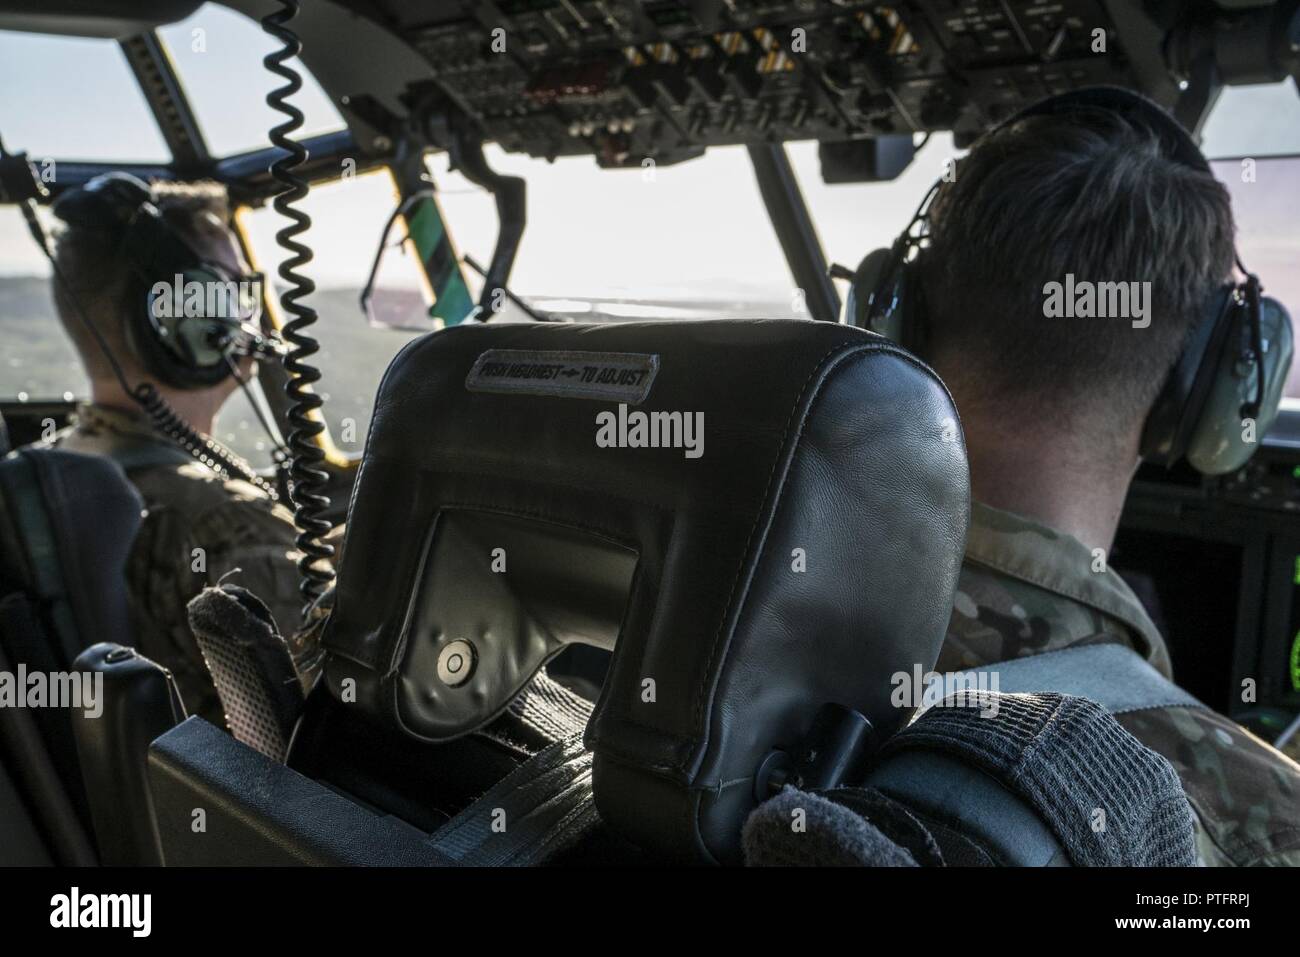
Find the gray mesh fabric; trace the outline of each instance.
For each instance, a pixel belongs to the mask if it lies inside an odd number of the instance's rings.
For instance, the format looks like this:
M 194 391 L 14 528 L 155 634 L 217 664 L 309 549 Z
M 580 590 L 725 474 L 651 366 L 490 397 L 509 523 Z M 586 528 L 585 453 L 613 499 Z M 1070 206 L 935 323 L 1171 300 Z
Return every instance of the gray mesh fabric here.
M 292 731 L 303 701 L 303 693 L 287 646 L 278 632 L 269 611 L 254 595 L 234 585 L 206 588 L 188 604 L 190 624 L 216 688 L 230 732 L 236 739 L 275 760 L 284 761 Z
M 742 843 L 746 866 L 848 866 L 917 867 L 917 862 L 910 852 L 884 833 L 868 818 L 828 798 L 786 786 L 781 793 L 765 802 L 752 812 L 744 825 Z
M 885 745 L 882 756 L 907 748 L 935 748 L 982 767 L 1033 806 L 1056 835 L 1076 866 L 1191 866 L 1196 860 L 1192 812 L 1175 771 L 1164 757 L 1144 746 L 1096 703 L 1086 698 L 1057 694 L 1005 694 L 973 691 L 951 696 L 929 710 Z

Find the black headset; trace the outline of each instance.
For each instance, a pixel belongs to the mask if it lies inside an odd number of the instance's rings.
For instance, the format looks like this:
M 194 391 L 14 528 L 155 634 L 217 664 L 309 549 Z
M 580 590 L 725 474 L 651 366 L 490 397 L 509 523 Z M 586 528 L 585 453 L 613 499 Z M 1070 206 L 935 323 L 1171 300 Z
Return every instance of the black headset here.
M 153 377 L 177 389 L 198 389 L 216 385 L 232 374 L 235 356 L 275 353 L 275 342 L 263 335 L 260 327 L 262 278 L 258 275 L 239 276 L 203 257 L 164 220 L 151 187 L 130 174 L 115 172 L 96 177 L 81 188 L 62 195 L 53 205 L 54 214 L 70 225 L 103 231 L 116 238 L 130 265 L 124 304 L 129 346 Z
M 1288 312 L 1277 300 L 1263 296 L 1259 279 L 1245 269 L 1238 256 L 1237 267 L 1246 277 L 1242 283 L 1226 283 L 1214 291 L 1145 421 L 1140 449 L 1143 460 L 1170 466 L 1182 458 L 1204 475 L 1220 475 L 1244 466 L 1276 418 L 1293 355 L 1293 333 Z M 942 178 L 930 188 L 909 224 L 890 247 L 869 252 L 854 273 L 844 308 L 843 321 L 888 337 L 912 351 L 923 351 L 925 330 L 924 301 L 919 265 L 928 247 L 929 209 L 943 182 Z M 1158 104 L 1132 91 L 1116 87 L 1095 87 L 1050 97 L 1005 120 L 996 130 L 1033 116 L 1068 115 L 1083 110 L 1107 110 L 1137 120 L 1162 139 L 1176 161 L 1201 172 L 1211 173 L 1210 166 L 1191 135 Z

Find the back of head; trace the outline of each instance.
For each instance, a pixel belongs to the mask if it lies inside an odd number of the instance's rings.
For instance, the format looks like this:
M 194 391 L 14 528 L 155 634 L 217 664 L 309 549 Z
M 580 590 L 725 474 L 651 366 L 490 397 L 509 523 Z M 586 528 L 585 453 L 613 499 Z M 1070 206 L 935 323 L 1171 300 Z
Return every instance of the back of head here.
M 956 165 L 954 178 L 939 190 L 930 209 L 930 243 L 922 273 L 927 318 L 925 352 L 954 392 L 964 413 L 974 410 L 1023 421 L 1029 416 L 1061 424 L 1097 443 L 1130 445 L 1199 318 L 1208 295 L 1232 273 L 1234 228 L 1227 190 L 1209 174 L 1177 160 L 1170 142 L 1135 116 L 1083 107 L 1066 115 L 1032 115 L 989 133 Z M 1049 290 L 1069 291 L 1107 283 L 1129 303 L 1126 316 L 1086 317 L 1067 307 L 1064 316 L 1049 306 Z M 1130 321 L 1139 308 L 1147 315 Z
M 133 295 L 140 285 L 138 258 L 127 246 L 125 222 L 117 222 L 110 217 L 68 215 L 55 240 L 55 261 L 69 288 L 59 281 L 52 284 L 57 312 L 92 381 L 112 378 L 111 368 L 91 333 L 75 315 L 78 302 L 128 375 L 136 379 L 143 377 L 146 369 L 139 357 L 128 320 L 131 310 L 142 311 L 147 307 L 143 297 L 137 303 Z M 228 226 L 230 215 L 226 187 L 212 181 L 177 183 L 163 181 L 151 184 L 153 200 L 166 223 L 185 241 L 195 245 Z M 63 204 L 62 197 L 55 212 L 78 208 L 76 203 Z

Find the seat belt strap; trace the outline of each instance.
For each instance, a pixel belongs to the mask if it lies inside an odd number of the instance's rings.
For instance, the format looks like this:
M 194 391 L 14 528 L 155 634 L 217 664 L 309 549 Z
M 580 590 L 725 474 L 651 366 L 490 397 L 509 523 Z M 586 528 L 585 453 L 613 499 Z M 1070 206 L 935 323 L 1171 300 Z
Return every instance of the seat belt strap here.
M 885 745 L 864 785 L 878 789 L 913 810 L 945 824 L 1006 862 L 1037 864 L 1056 862 L 1056 844 L 1074 865 L 1191 863 L 1195 856 L 1188 808 L 1173 768 L 1122 731 L 1110 716 L 1157 707 L 1204 707 L 1124 645 L 1111 643 L 1082 646 L 996 663 L 946 676 L 957 706 L 929 708 Z M 978 776 L 963 782 L 948 761 L 994 780 L 1029 808 L 1037 820 L 1025 823 L 1020 805 L 1012 806 Z M 1105 833 L 1093 833 L 1094 810 L 1105 807 L 1108 824 Z M 848 789 L 826 795 L 842 803 Z M 972 794 L 971 782 L 980 783 L 985 793 Z M 1041 821 L 1048 831 L 1036 834 L 1031 827 Z
M 526 866 L 542 864 L 572 846 L 595 829 L 600 822 L 592 792 L 592 754 L 584 748 L 580 731 L 544 749 L 523 763 L 428 838 L 429 847 L 459 866 Z
M 590 719 L 593 708 L 592 704 L 566 688 L 541 669 L 508 706 L 508 711 L 547 744 L 553 743 L 584 732 Z
M 1053 832 L 1075 866 L 1188 866 L 1196 860 L 1192 813 L 1176 772 L 1165 758 L 1141 744 L 1096 702 L 1067 692 L 1046 691 L 1034 685 L 1021 693 L 983 691 L 959 692 L 940 706 L 933 707 L 882 746 L 879 761 L 910 750 L 937 751 L 984 771 L 1031 806 Z
M 1172 683 L 1132 649 L 1117 643 L 1099 643 L 1053 651 L 991 664 L 955 674 L 972 682 L 966 686 L 1005 693 L 1051 692 L 1085 697 L 1098 703 L 1107 711 L 1114 715 L 1160 707 L 1206 707 L 1200 701 Z

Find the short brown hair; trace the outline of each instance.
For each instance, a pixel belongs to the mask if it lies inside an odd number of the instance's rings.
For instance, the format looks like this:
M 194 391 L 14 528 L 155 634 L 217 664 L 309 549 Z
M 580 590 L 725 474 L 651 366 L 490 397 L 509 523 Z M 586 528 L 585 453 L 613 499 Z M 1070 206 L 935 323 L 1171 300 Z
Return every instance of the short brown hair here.
M 132 307 L 125 300 L 133 266 L 119 230 L 68 224 L 56 235 L 54 254 L 59 271 L 71 288 L 67 290 L 56 277 L 52 290 L 58 314 L 91 379 L 110 378 L 111 369 L 94 337 L 75 313 L 78 303 L 126 371 L 141 371 L 127 333 L 125 310 Z M 165 221 L 182 237 L 194 235 L 198 218 L 209 215 L 229 224 L 231 213 L 227 188 L 214 180 L 186 182 L 158 181 L 151 182 L 156 204 Z
M 1116 433 L 1123 419 L 1143 421 L 1215 288 L 1230 276 L 1234 259 L 1234 225 L 1228 190 L 1210 174 L 1174 159 L 1169 143 L 1140 122 L 1107 110 L 1082 110 L 1067 116 L 1032 116 L 987 135 L 957 164 L 953 181 L 944 183 L 931 207 L 931 240 L 922 274 L 928 317 L 926 355 L 946 378 L 959 379 L 974 400 L 1045 415 L 1069 412 L 1071 421 L 1101 434 Z M 1062 282 L 1068 273 L 1091 282 L 1150 281 L 1150 323 L 1145 329 L 1113 319 L 1045 319 L 1045 285 Z

